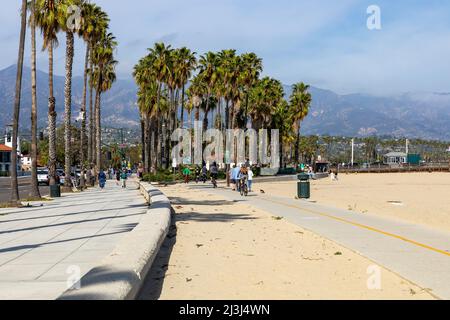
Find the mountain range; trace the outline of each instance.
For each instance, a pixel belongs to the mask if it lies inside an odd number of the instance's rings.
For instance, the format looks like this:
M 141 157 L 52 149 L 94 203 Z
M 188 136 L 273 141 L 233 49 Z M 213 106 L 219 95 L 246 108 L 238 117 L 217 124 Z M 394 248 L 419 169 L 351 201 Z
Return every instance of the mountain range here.
M 417 138 L 435 140 L 450 140 L 450 93 L 439 93 L 417 92 L 382 97 L 365 94 L 357 94 L 341 95 L 329 90 L 311 87 L 310 91 L 313 99 L 310 113 L 302 125 L 302 133 L 308 135 L 327 135 L 361 137 L 375 135 L 408 138 Z M 102 120 L 105 125 L 115 127 L 135 128 L 139 126 L 139 116 L 136 104 L 136 96 L 137 88 L 133 80 L 118 80 L 113 86 L 111 90 L 102 96 Z M 0 128 L 3 128 L 12 121 L 12 108 L 13 104 L 16 72 L 14 65 L 0 71 Z M 20 124 L 22 129 L 30 128 L 31 90 L 31 70 L 25 66 L 22 90 L 22 98 L 20 118 Z M 48 74 L 39 70 L 37 74 L 38 84 L 38 127 L 45 127 L 47 119 L 48 83 Z M 59 122 L 62 122 L 64 110 L 64 84 L 65 80 L 63 76 L 54 76 L 54 91 Z M 74 118 L 79 116 L 83 85 L 83 77 L 73 77 L 73 109 Z M 290 86 L 285 86 L 286 97 L 290 96 L 291 90 Z

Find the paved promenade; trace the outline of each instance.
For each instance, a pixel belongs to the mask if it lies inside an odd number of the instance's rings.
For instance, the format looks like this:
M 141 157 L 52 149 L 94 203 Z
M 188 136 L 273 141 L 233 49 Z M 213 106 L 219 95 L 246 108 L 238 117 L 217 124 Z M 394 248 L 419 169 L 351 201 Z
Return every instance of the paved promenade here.
M 105 191 L 94 189 L 81 193 L 65 195 L 60 199 L 50 202 L 44 202 L 42 207 L 15 209 L 0 209 L 0 299 L 55 299 L 66 290 L 69 282 L 80 272 L 79 276 L 83 276 L 108 255 L 127 232 L 133 230 L 147 210 L 147 203 L 132 183 L 129 189 L 124 190 L 109 181 Z
M 300 200 L 255 193 L 246 198 L 242 197 L 236 192 L 221 188 L 214 190 L 209 186 L 197 185 L 190 185 L 191 189 L 207 189 L 212 193 L 219 194 L 233 201 L 238 201 L 258 208 L 277 216 L 283 217 L 291 222 L 348 248 L 366 257 L 418 285 L 437 297 L 450 300 L 450 234 L 438 231 L 421 226 L 366 214 L 361 214 L 350 211 L 342 210 Z M 255 190 L 259 190 L 256 185 Z

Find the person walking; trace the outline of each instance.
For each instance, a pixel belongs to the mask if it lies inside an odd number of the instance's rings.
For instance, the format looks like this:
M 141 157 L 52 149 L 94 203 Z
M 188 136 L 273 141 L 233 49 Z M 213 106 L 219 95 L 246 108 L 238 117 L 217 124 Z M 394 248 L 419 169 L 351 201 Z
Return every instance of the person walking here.
M 126 183 L 128 178 L 128 174 L 126 169 L 124 168 L 122 171 L 121 175 L 120 173 L 120 178 L 123 190 L 124 189 L 126 188 Z
M 102 170 L 101 170 L 98 176 L 99 183 L 99 187 L 103 190 L 105 187 L 106 182 L 107 178 L 107 177 L 104 171 Z
M 190 167 L 186 167 L 184 168 L 182 174 L 183 172 L 184 180 L 185 184 L 189 184 L 191 172 L 192 171 L 188 168 Z
M 121 177 L 120 178 L 121 174 L 119 169 L 116 169 L 115 172 L 116 181 L 116 185 L 119 186 L 120 181 Z
M 239 175 L 241 170 L 240 166 L 234 166 L 234 167 L 232 171 L 232 175 L 231 175 L 233 183 L 235 184 L 235 189 L 233 190 L 240 192 L 239 181 Z
M 247 176 L 248 182 L 248 188 L 249 192 L 252 192 L 253 188 L 252 190 L 253 180 L 254 174 L 250 166 L 248 169 L 247 175 L 248 177 Z
M 210 168 L 211 181 L 215 189 L 217 186 L 217 182 L 219 171 L 218 167 L 216 162 L 213 162 L 212 166 Z

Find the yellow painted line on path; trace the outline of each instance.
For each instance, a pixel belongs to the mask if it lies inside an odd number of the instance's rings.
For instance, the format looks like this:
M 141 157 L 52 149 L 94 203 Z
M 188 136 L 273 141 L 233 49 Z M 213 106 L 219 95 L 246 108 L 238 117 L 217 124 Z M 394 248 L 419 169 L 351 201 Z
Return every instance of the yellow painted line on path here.
M 362 224 L 358 223 L 331 215 L 327 214 L 317 211 L 293 205 L 291 205 L 280 202 L 274 200 L 270 200 L 266 198 L 262 198 L 266 201 L 292 208 L 298 209 L 312 213 L 320 216 L 325 217 L 341 222 L 358 227 L 390 237 L 400 240 L 431 251 L 448 256 L 450 256 L 450 252 L 433 247 L 407 238 L 402 236 L 391 233 L 375 228 Z

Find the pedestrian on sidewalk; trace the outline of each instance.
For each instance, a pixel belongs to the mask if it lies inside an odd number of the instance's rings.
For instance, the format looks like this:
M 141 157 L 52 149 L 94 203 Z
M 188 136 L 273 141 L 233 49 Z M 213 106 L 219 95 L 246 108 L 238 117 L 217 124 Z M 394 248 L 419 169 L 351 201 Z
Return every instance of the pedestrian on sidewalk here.
M 116 184 L 118 187 L 121 179 L 121 173 L 119 169 L 116 169 L 115 172 L 116 182 Z
M 100 172 L 98 176 L 99 184 L 100 188 L 103 190 L 105 186 L 107 178 L 105 172 L 102 170 L 100 170 Z
M 254 174 L 250 166 L 248 169 L 247 177 L 248 175 L 248 188 L 249 192 L 252 192 L 253 178 Z
M 232 181 L 235 186 L 235 190 L 234 188 L 233 191 L 237 191 L 240 192 L 239 182 L 240 182 L 238 177 L 240 173 L 241 169 L 240 166 L 234 166 L 232 170 L 231 177 Z
M 120 173 L 120 178 L 123 190 L 124 189 L 126 188 L 126 183 L 128 178 L 128 174 L 126 169 L 124 168 L 122 171 L 121 175 Z
M 184 180 L 185 184 L 189 184 L 191 172 L 192 171 L 188 168 L 190 167 L 186 167 L 184 168 L 182 174 L 183 172 Z

